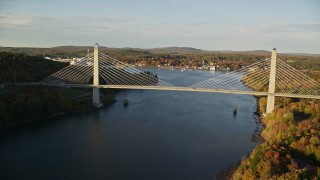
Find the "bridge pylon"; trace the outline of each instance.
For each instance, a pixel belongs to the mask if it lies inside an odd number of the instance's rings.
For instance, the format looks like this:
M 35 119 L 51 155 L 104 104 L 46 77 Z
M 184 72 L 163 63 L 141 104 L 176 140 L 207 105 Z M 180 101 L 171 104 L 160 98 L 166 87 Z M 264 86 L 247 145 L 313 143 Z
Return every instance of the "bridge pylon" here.
M 271 62 L 270 71 L 269 84 L 269 88 L 268 92 L 271 93 L 275 93 L 276 74 L 276 64 L 277 54 L 277 50 L 274 48 L 272 51 Z M 268 95 L 267 102 L 267 106 L 266 113 L 270 113 L 274 110 L 275 102 L 275 96 L 273 95 Z
M 94 47 L 94 55 L 93 72 L 93 85 L 95 86 L 99 86 L 99 45 L 97 42 Z M 98 88 L 93 88 L 93 97 L 92 95 L 93 106 L 96 106 L 94 107 L 99 108 L 103 106 L 103 105 L 100 100 L 100 89 Z

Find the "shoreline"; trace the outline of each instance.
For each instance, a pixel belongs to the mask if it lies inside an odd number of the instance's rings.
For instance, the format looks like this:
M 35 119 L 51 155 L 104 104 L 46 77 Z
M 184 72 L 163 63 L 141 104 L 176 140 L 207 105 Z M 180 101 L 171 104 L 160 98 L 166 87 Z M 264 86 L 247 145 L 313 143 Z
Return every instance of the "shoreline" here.
M 227 70 L 229 69 L 217 69 L 213 70 L 207 69 L 195 69 L 193 68 L 183 69 L 179 67 L 180 68 L 173 68 L 161 66 L 162 67 L 152 66 L 135 66 L 137 65 L 133 66 L 133 67 L 138 69 L 143 68 L 158 69 L 173 70 L 179 70 L 181 71 L 182 69 L 182 73 L 184 71 L 213 71 L 211 72 L 218 71 L 233 71 L 238 69 L 229 70 L 231 69 Z
M 13 129 L 19 127 L 26 125 L 28 125 L 34 123 L 41 122 L 44 120 L 52 120 L 56 118 L 65 117 L 69 116 L 82 114 L 92 112 L 97 111 L 101 109 L 105 108 L 117 102 L 117 100 L 116 99 L 112 99 L 114 100 L 106 101 L 101 108 L 95 108 L 93 107 L 88 109 L 75 111 L 69 112 L 68 113 L 64 112 L 60 112 L 50 116 L 44 117 L 37 119 L 26 121 L 21 123 L 15 124 L 11 126 L 6 128 L 0 129 L 0 134 L 4 133 Z

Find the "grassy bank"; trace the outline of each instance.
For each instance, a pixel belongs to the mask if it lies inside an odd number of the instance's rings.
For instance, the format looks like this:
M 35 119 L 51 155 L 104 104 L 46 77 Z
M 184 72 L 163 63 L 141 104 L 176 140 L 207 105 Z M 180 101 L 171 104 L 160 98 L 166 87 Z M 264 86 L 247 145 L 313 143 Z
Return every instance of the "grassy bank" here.
M 320 179 L 320 101 L 312 100 L 298 100 L 287 98 L 278 98 L 276 103 L 277 107 L 273 112 L 262 118 L 265 128 L 262 132 L 261 135 L 265 141 L 254 149 L 246 159 L 243 159 L 241 163 L 233 175 L 233 179 Z M 259 102 L 260 112 L 265 112 L 266 104 L 266 98 L 260 98 Z

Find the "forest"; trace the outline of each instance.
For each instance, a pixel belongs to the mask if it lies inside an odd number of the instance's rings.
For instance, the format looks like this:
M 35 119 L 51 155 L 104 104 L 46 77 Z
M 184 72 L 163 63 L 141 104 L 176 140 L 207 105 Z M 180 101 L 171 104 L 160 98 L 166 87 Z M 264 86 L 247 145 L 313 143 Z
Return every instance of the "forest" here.
M 18 54 L 6 52 L 0 52 L 0 115 L 0 131 L 18 125 L 38 120 L 43 120 L 60 115 L 93 110 L 92 102 L 90 89 L 62 88 L 58 88 L 46 86 L 15 86 L 14 83 L 25 82 L 36 82 L 45 78 L 55 72 L 68 65 L 69 64 L 47 60 L 40 56 L 31 56 L 23 54 Z M 102 101 L 106 104 L 114 102 L 113 92 L 110 90 L 102 90 Z M 86 97 L 82 95 L 87 94 Z
M 0 52 L 0 83 L 8 83 L 31 82 L 36 82 L 41 80 L 44 78 L 68 65 L 69 64 L 59 62 L 49 61 L 40 56 L 31 56 L 23 54 L 18 54 L 7 52 Z
M 260 136 L 265 140 L 262 144 L 257 145 L 255 149 L 251 152 L 247 158 L 243 159 L 241 163 L 233 175 L 233 179 L 284 179 L 320 179 L 320 100 L 316 100 L 284 98 L 277 98 L 276 103 L 278 107 L 271 113 L 266 116 L 262 116 L 262 122 L 265 127 Z M 266 98 L 260 98 L 259 102 L 260 112 L 264 112 L 266 108 L 267 100 Z

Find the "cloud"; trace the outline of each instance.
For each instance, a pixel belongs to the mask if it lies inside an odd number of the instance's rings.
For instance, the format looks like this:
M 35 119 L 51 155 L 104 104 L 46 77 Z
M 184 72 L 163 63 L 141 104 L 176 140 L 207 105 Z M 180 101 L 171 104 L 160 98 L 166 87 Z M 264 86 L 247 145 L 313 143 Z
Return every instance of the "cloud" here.
M 21 28 L 25 30 L 31 29 L 38 30 L 50 30 L 55 31 L 53 30 L 69 31 L 86 32 L 91 31 L 89 32 L 97 31 L 115 29 L 119 29 L 125 26 L 134 20 L 134 18 L 128 17 L 106 17 L 102 16 L 88 17 L 64 16 L 42 16 L 35 14 L 25 14 L 9 12 L 0 12 L 0 23 L 1 25 L 0 29 L 6 29 Z
M 211 21 L 205 20 L 200 20 L 198 21 L 181 22 L 171 21 L 155 22 L 151 25 L 147 23 L 141 23 L 137 26 L 130 28 L 130 31 L 135 31 L 138 33 L 143 34 L 150 37 L 154 36 L 155 37 L 175 37 L 196 38 L 194 37 L 203 38 L 214 38 L 223 39 L 225 38 L 233 41 L 233 39 L 257 39 L 257 40 L 270 37 L 284 37 L 281 39 L 291 38 L 294 36 L 298 35 L 302 37 L 311 36 L 319 37 L 320 25 L 319 21 L 276 24 L 276 23 L 247 24 L 247 25 L 239 23 L 239 24 L 223 22 L 216 22 L 216 20 Z
M 0 23 L 2 27 L 7 28 L 13 28 L 19 26 L 24 26 L 32 23 L 33 19 L 33 16 L 29 14 L 15 13 L 8 12 L 4 11 L 3 11 L 1 12 L 0 13 Z
M 273 31 L 271 32 L 279 32 L 296 33 L 300 33 L 298 32 L 305 33 L 316 32 L 320 32 L 320 22 L 316 22 L 316 21 L 312 23 L 302 23 L 286 24 L 282 24 L 274 25 L 273 27 Z
M 49 33 L 64 33 L 69 32 L 77 34 L 99 33 L 101 34 L 111 32 L 120 32 L 130 34 L 138 34 L 150 37 L 178 37 L 223 38 L 239 38 L 260 36 L 286 36 L 307 33 L 314 34 L 320 31 L 320 20 L 313 20 L 288 24 L 262 24 L 248 25 L 228 23 L 224 22 L 203 20 L 184 22 L 169 21 L 155 22 L 146 21 L 142 23 L 140 18 L 129 17 L 91 16 L 42 16 L 35 14 L 25 14 L 2 11 L 0 14 L 0 30 L 7 29 L 35 30 L 43 30 Z M 172 0 L 171 4 L 179 4 L 174 0 Z
M 282 38 L 298 36 L 302 38 L 308 36 L 312 35 L 319 38 L 320 36 L 319 32 L 320 30 L 320 21 L 314 21 L 312 22 L 283 23 L 281 24 L 275 23 L 270 23 L 250 25 L 242 25 L 244 24 L 231 26 L 228 28 L 224 27 L 223 32 L 224 34 L 229 36 L 230 35 L 248 37 L 252 36 L 271 37 L 284 37 Z
M 320 39 L 320 19 L 299 19 L 301 21 L 280 23 L 268 22 L 270 23 L 262 22 L 253 24 L 249 22 L 231 22 L 218 19 L 186 19 L 182 21 L 178 21 L 174 19 L 157 19 L 141 17 L 126 17 L 125 15 L 115 16 L 72 16 L 50 15 L 44 16 L 30 13 L 28 14 L 3 11 L 0 11 L 0 43 L 9 44 L 12 42 L 22 43 L 29 42 L 31 44 L 36 42 L 59 45 L 60 44 L 79 44 L 94 41 L 102 41 L 103 39 L 114 46 L 152 47 L 170 45 L 190 46 L 201 47 L 207 49 L 215 49 L 212 47 L 217 47 L 221 49 L 252 49 L 268 47 L 272 45 L 278 47 L 282 44 L 282 48 L 293 47 L 294 42 L 297 47 L 303 47 L 309 51 L 319 52 L 316 46 Z M 169 1 L 173 5 L 178 2 L 174 1 Z

